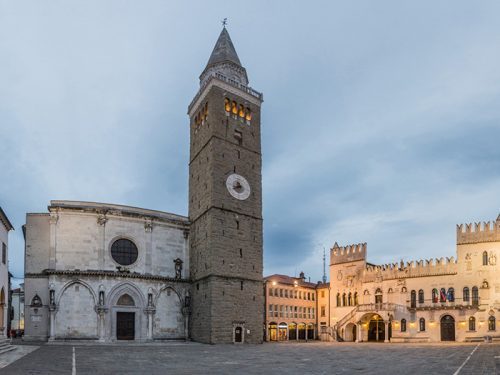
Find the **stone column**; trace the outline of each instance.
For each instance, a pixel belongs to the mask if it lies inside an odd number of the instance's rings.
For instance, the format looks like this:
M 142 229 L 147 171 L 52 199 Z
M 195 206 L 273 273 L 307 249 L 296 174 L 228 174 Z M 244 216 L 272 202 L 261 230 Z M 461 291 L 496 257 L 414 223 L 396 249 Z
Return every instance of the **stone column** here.
M 108 310 L 108 309 L 102 306 L 97 307 L 97 311 L 99 319 L 99 337 L 98 341 L 101 342 L 105 342 L 106 340 L 105 327 L 105 315 Z
M 153 339 L 153 321 L 155 310 L 155 308 L 151 307 L 147 307 L 145 310 L 145 311 L 147 315 L 147 341 L 152 341 Z
M 50 325 L 49 330 L 49 341 L 54 341 L 55 339 L 55 320 L 56 306 L 54 305 L 50 305 L 49 308 Z
M 384 321 L 385 327 L 384 343 L 388 343 L 389 341 L 389 337 L 388 339 L 389 334 L 389 330 L 388 329 L 389 323 L 388 321 Z
M 362 341 L 362 334 L 361 330 L 362 328 L 362 324 L 360 323 L 356 323 L 356 335 L 355 342 L 358 343 Z

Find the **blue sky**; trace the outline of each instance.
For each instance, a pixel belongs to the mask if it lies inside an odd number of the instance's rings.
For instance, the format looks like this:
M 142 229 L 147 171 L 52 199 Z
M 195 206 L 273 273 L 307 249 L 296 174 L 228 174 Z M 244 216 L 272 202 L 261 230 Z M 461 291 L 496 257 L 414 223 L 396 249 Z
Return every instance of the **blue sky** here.
M 2 155 L 0 162 L 0 203 L 17 229 L 10 235 L 10 268 L 16 277 L 23 274 L 23 243 L 21 227 L 27 212 L 45 212 L 50 199 L 84 200 L 125 204 L 187 215 L 187 171 L 189 140 L 187 105 L 198 90 L 198 77 L 206 63 L 220 31 L 220 19 L 229 18 L 228 29 L 253 88 L 264 93 L 262 125 L 265 273 L 297 274 L 302 270 L 315 281 L 322 277 L 322 248 L 329 249 L 335 241 L 342 245 L 368 241 L 368 258 L 373 264 L 454 255 L 456 223 L 495 219 L 500 211 L 500 21 L 500 3 L 496 1 L 345 2 L 331 1 L 230 1 L 84 1 L 0 1 L 0 135 Z

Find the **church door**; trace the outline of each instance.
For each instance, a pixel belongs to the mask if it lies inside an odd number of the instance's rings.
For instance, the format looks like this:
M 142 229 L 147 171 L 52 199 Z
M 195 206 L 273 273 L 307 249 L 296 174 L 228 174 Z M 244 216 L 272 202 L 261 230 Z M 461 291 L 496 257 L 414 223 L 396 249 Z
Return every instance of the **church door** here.
M 242 327 L 236 327 L 235 330 L 235 342 L 237 343 L 241 343 L 242 341 Z
M 441 341 L 455 341 L 455 321 L 453 317 L 449 315 L 445 315 L 441 320 L 440 324 L 441 326 Z
M 117 327 L 116 325 L 117 339 L 120 340 L 134 340 L 135 336 L 135 312 L 117 312 L 116 315 L 117 323 L 116 321 Z

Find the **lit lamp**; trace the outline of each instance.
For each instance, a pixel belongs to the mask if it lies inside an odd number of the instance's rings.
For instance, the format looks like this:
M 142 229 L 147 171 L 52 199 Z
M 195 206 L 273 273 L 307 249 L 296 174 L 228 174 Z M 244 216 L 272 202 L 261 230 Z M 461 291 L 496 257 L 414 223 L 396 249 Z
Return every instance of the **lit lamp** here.
M 276 281 L 272 281 L 272 285 L 275 286 L 277 284 Z

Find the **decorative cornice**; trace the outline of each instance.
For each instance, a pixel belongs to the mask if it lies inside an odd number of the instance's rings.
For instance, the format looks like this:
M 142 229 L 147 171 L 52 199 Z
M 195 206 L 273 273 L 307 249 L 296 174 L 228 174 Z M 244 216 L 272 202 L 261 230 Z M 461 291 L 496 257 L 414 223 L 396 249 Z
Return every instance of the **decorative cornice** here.
M 71 270 L 64 271 L 58 270 L 45 270 L 40 273 L 26 273 L 24 278 L 29 278 L 44 277 L 52 275 L 65 276 L 79 276 L 81 277 L 98 276 L 121 278 L 128 278 L 145 280 L 166 281 L 170 282 L 191 283 L 190 279 L 185 279 L 172 277 L 168 277 L 156 275 L 148 275 L 136 273 L 126 273 L 114 271 L 100 270 L 89 270 L 85 271 Z

